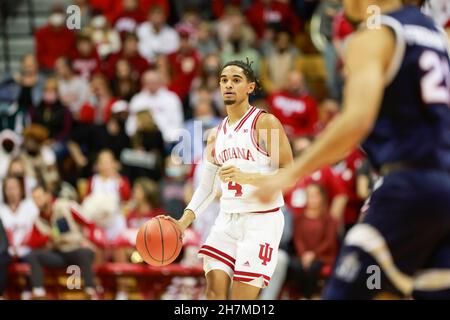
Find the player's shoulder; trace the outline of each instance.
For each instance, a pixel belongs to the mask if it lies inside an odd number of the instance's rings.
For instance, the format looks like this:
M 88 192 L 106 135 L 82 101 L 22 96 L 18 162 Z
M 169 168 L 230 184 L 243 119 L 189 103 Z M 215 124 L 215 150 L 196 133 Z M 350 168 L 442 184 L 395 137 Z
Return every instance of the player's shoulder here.
M 365 49 L 369 51 L 376 47 L 381 50 L 383 50 L 383 47 L 379 45 L 385 45 L 388 43 L 395 43 L 395 35 L 393 31 L 392 27 L 385 24 L 383 24 L 378 28 L 369 28 L 365 27 L 360 29 L 351 36 L 348 46 L 349 48 L 353 48 L 355 50 L 363 50 Z
M 256 123 L 256 129 L 269 129 L 278 128 L 282 127 L 281 123 L 277 117 L 272 114 L 265 111 L 263 111 L 259 116 Z
M 207 135 L 207 144 L 214 143 L 217 137 L 220 124 L 208 130 Z

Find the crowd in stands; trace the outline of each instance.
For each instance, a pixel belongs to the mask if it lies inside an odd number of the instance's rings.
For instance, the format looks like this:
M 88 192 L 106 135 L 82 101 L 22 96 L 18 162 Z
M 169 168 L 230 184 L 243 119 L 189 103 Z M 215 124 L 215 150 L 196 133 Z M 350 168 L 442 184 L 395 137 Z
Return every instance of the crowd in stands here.
M 137 229 L 151 217 L 164 213 L 179 219 L 198 182 L 202 153 L 208 131 L 215 127 L 226 114 L 219 87 L 218 75 L 222 64 L 230 60 L 250 60 L 261 82 L 261 88 L 251 99 L 252 104 L 276 115 L 284 125 L 295 155 L 300 154 L 341 109 L 343 74 L 341 56 L 346 38 L 354 29 L 342 14 L 341 0 L 219 0 L 207 1 L 131 0 L 73 0 L 81 9 L 81 30 L 70 30 L 65 25 L 65 8 L 55 5 L 46 24 L 34 33 L 35 51 L 23 56 L 20 72 L 0 79 L 0 176 L 2 189 L 0 211 L 0 298 L 5 291 L 8 265 L 13 262 L 27 262 L 31 267 L 29 290 L 34 298 L 44 297 L 43 268 L 55 268 L 75 264 L 81 268 L 86 293 L 93 298 L 97 292 L 92 266 L 109 261 L 132 262 Z M 265 298 L 277 299 L 287 278 L 307 299 L 318 295 L 323 266 L 333 266 L 342 236 L 358 220 L 361 207 L 376 179 L 361 150 L 354 150 L 344 160 L 301 179 L 285 197 L 286 229 L 283 236 L 279 263 L 271 285 L 262 293 Z M 206 237 L 219 210 L 218 198 L 194 224 L 185 246 L 184 263 L 196 264 L 195 250 Z M 320 34 L 326 44 L 321 54 L 309 41 L 309 22 L 314 14 L 321 18 Z M 189 137 L 181 153 L 176 151 L 181 136 L 187 132 Z M 118 298 L 127 298 L 125 286 L 118 283 Z M 326 75 L 318 83 L 315 75 Z

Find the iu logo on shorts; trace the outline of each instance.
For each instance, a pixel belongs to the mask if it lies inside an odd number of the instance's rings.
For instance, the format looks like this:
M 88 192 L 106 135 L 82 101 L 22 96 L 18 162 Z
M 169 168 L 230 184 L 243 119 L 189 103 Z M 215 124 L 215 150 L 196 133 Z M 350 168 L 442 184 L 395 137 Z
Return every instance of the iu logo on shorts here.
M 259 258 L 263 261 L 262 264 L 263 265 L 267 265 L 267 262 L 270 262 L 272 257 L 273 248 L 268 245 L 270 244 L 266 243 L 264 244 L 260 244 Z

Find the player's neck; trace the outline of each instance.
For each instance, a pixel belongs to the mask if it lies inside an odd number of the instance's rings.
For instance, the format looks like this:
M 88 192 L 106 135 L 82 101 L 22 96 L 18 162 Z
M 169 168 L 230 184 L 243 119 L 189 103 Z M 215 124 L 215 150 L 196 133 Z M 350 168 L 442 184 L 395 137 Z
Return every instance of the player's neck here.
M 234 105 L 227 105 L 226 108 L 229 121 L 229 124 L 232 125 L 236 122 L 240 120 L 251 107 L 247 99 L 240 104 L 238 105 L 232 104 Z

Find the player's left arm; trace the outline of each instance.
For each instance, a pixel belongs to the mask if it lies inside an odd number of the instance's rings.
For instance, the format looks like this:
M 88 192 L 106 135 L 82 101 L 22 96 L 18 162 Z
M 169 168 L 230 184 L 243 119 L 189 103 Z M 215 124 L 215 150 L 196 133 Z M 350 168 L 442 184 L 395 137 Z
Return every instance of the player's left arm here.
M 270 188 L 268 183 L 262 187 L 268 187 L 267 191 L 259 190 L 257 195 L 262 200 L 268 201 L 272 189 L 280 188 L 287 189 L 287 185 L 299 178 L 308 174 L 324 166 L 335 163 L 345 157 L 347 153 L 356 147 L 370 132 L 376 120 L 379 110 L 385 86 L 385 73 L 395 49 L 395 39 L 390 30 L 385 27 L 375 30 L 365 30 L 355 33 L 349 45 L 345 59 L 347 76 L 344 92 L 344 102 L 343 112 L 334 119 L 315 141 L 300 157 L 296 159 L 293 166 L 284 174 L 278 174 Z
M 278 119 L 274 115 L 266 113 L 262 113 L 258 119 L 256 125 L 256 141 L 260 141 L 260 145 L 264 148 L 269 155 L 273 166 L 278 168 L 277 173 L 286 170 L 285 168 L 293 164 L 293 159 L 292 150 L 289 141 L 282 125 Z M 248 184 L 256 186 L 259 186 L 267 180 L 272 174 L 251 173 L 243 172 L 233 166 L 231 166 L 222 168 L 219 172 L 219 176 L 224 182 L 231 181 L 241 184 Z

